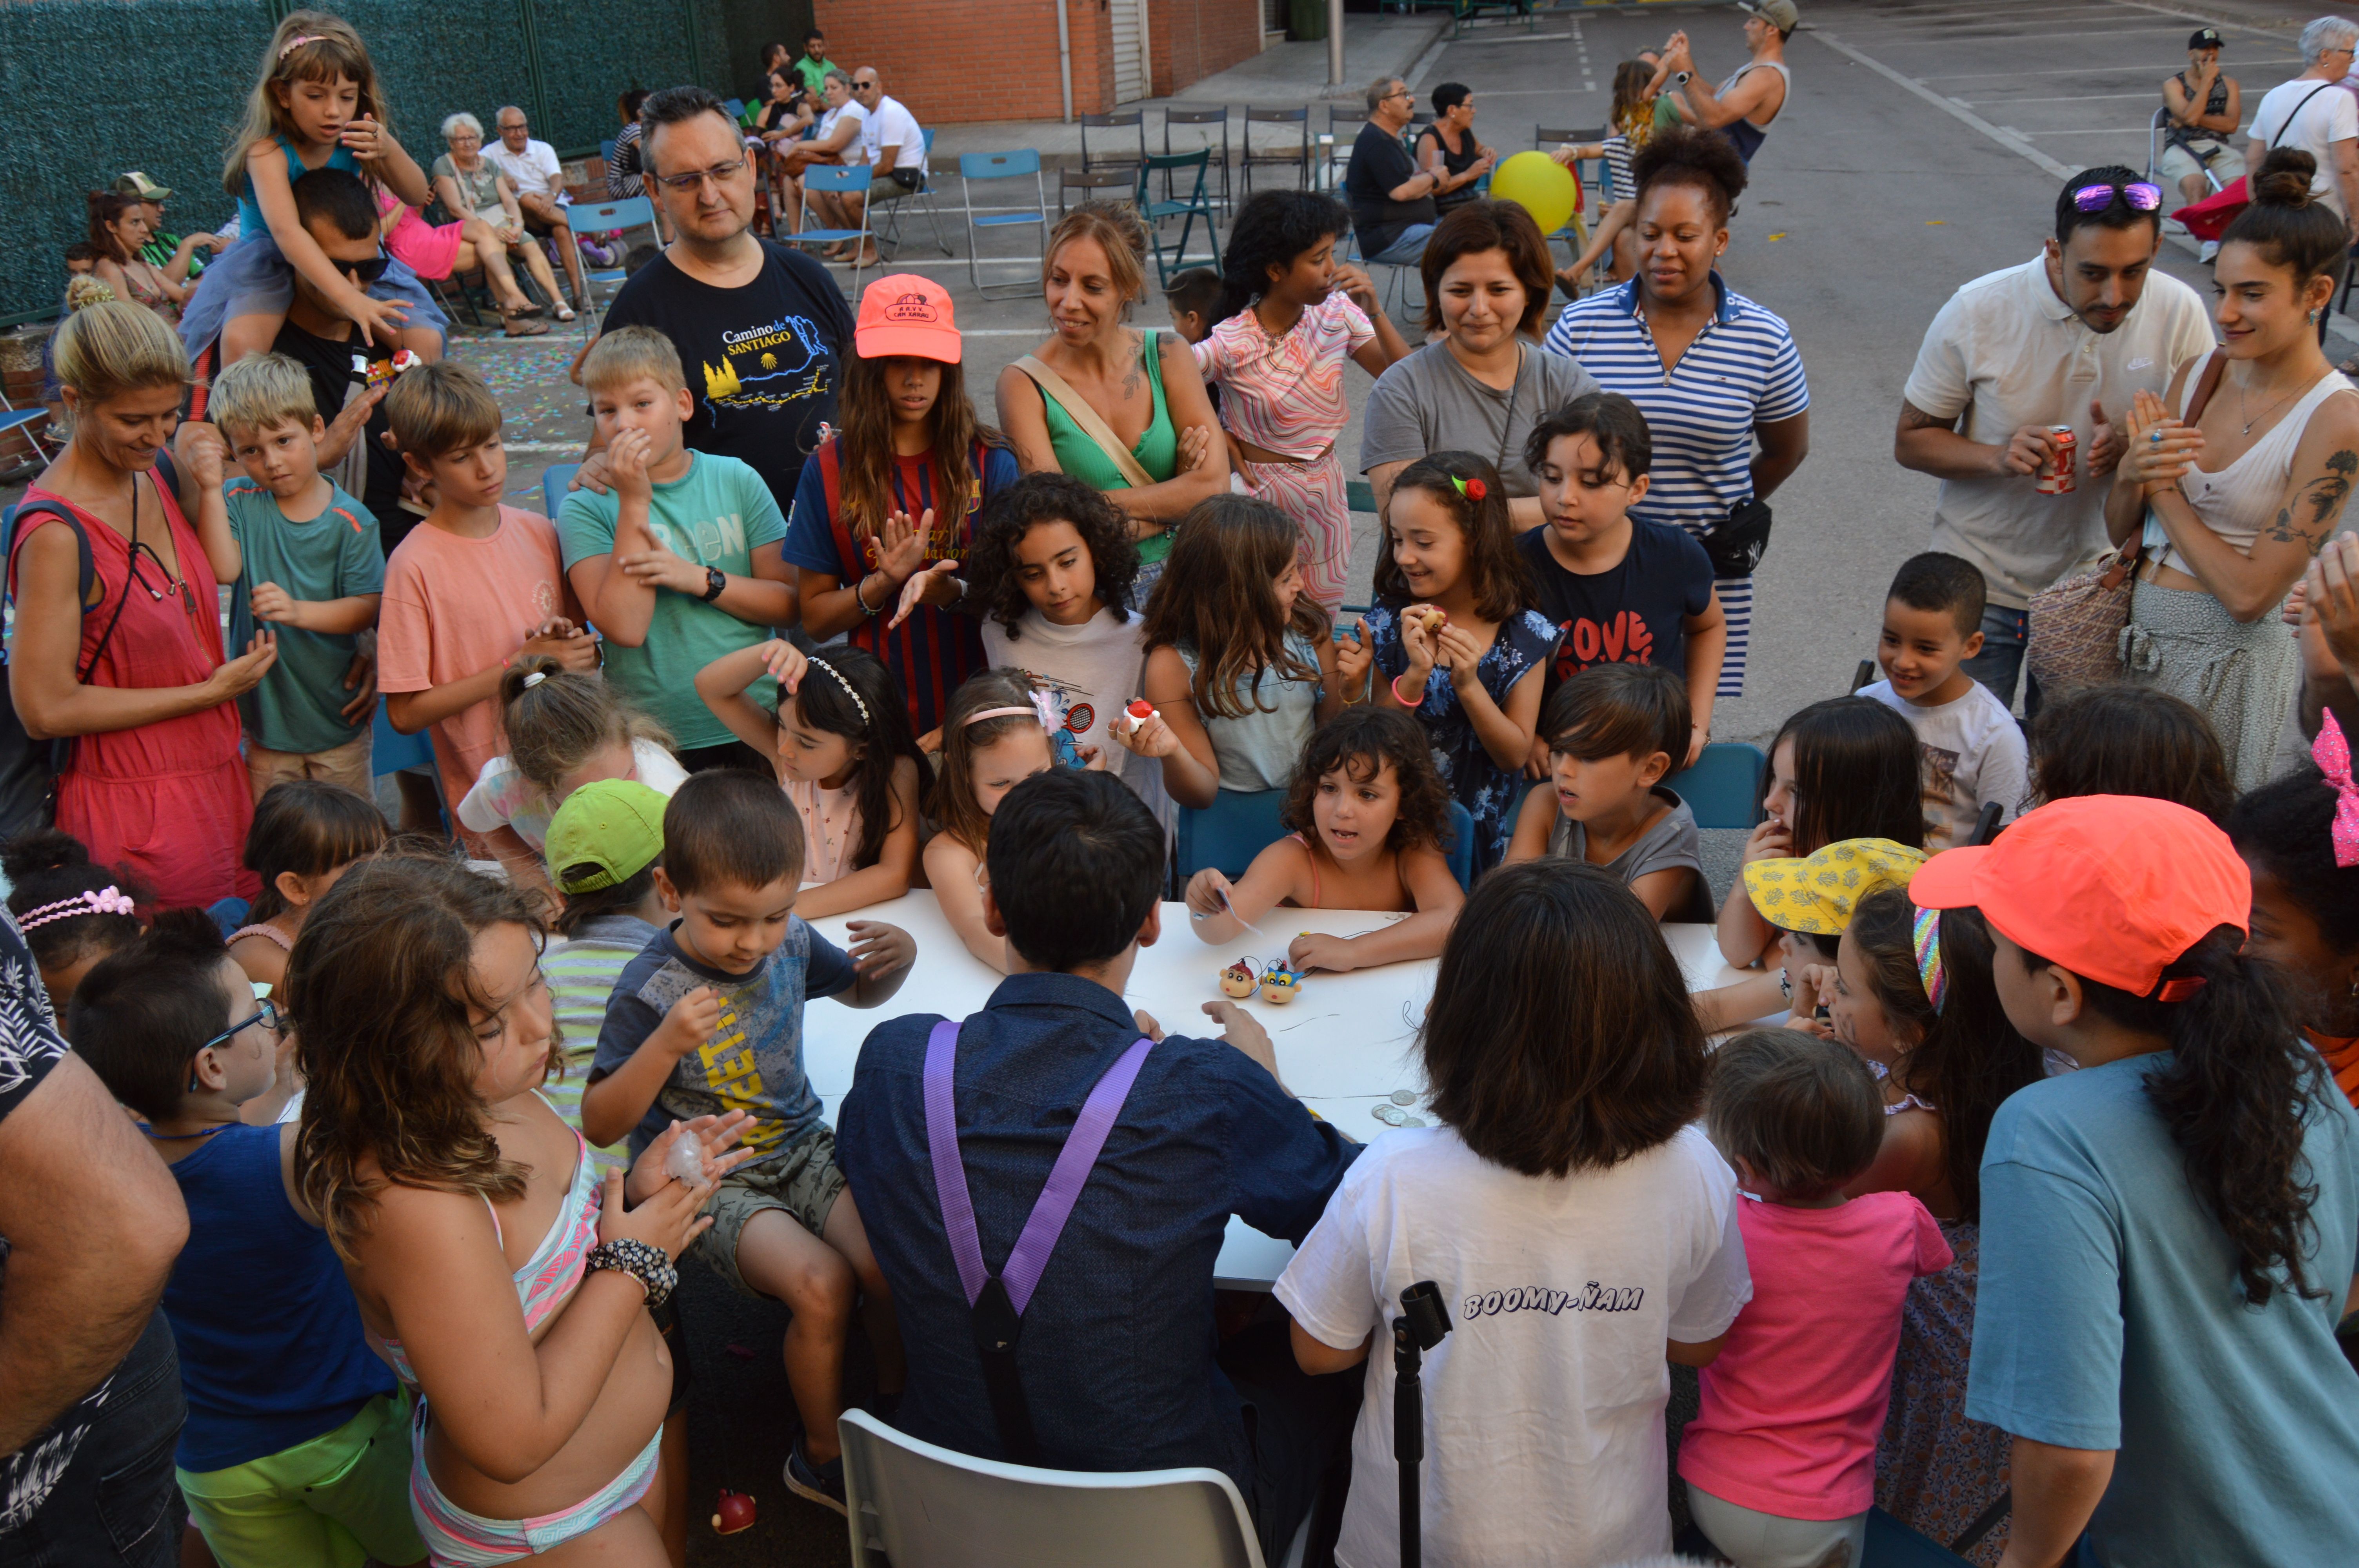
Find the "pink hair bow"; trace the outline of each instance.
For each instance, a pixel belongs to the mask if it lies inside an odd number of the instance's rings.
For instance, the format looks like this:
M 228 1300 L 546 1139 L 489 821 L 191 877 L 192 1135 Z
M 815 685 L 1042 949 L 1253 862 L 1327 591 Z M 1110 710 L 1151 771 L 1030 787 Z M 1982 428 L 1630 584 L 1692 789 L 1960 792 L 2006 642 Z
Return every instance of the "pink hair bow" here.
M 2354 784 L 2349 744 L 2333 713 L 2325 713 L 2321 728 L 2311 748 L 2311 755 L 2338 796 L 2332 829 L 2332 838 L 2337 867 L 2347 869 L 2359 864 L 2359 784 Z

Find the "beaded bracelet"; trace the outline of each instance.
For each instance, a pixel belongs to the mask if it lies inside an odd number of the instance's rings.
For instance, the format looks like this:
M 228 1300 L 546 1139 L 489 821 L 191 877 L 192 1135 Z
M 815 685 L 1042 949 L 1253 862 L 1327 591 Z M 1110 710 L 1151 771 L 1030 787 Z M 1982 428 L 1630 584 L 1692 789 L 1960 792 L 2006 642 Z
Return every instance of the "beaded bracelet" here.
M 661 1306 L 676 1288 L 679 1277 L 676 1268 L 658 1247 L 636 1238 L 625 1238 L 604 1242 L 590 1250 L 585 1259 L 585 1271 L 613 1270 L 625 1272 L 639 1280 L 646 1292 L 646 1305 L 651 1309 Z

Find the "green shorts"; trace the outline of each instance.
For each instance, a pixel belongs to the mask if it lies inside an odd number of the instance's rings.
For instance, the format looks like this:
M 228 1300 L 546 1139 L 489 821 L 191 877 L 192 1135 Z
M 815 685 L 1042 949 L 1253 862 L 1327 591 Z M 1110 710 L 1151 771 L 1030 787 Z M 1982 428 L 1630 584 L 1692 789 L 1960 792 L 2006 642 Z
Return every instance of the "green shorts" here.
M 222 1568 L 279 1568 L 298 1563 L 330 1568 L 359 1568 L 370 1559 L 386 1563 L 415 1563 L 428 1554 L 409 1513 L 410 1401 L 406 1392 L 375 1397 L 343 1426 L 288 1450 L 238 1465 L 203 1473 L 175 1470 L 190 1515 Z
M 709 1203 L 715 1223 L 694 1244 L 694 1252 L 745 1296 L 766 1299 L 744 1281 L 736 1263 L 737 1249 L 745 1225 L 766 1208 L 785 1211 L 814 1237 L 821 1236 L 831 1209 L 848 1184 L 834 1159 L 835 1141 L 832 1128 L 820 1122 L 803 1136 L 761 1163 L 725 1175 Z

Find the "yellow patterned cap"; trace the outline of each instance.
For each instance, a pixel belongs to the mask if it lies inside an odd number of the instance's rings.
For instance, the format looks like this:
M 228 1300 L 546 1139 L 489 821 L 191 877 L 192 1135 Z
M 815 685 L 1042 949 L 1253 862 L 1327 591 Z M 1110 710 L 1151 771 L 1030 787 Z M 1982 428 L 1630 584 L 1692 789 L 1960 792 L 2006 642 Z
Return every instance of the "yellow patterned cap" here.
M 1751 862 L 1743 867 L 1744 882 L 1756 908 L 1765 921 L 1780 929 L 1828 935 L 1839 935 L 1847 926 L 1859 902 L 1885 887 L 1905 890 L 1927 857 L 1924 852 L 1885 838 L 1855 838 L 1827 845 L 1807 858 L 1787 858 Z

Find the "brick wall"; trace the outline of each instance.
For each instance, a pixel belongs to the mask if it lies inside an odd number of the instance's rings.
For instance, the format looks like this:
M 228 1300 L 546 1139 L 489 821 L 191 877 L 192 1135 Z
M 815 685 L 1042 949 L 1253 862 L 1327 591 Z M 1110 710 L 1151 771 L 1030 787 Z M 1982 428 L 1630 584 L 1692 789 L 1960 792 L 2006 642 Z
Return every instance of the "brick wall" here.
M 10 407 L 20 411 L 41 406 L 44 377 L 40 355 L 42 342 L 51 330 L 49 323 L 19 328 L 0 335 L 0 382 Z M 45 458 L 19 427 L 0 434 L 0 471 L 10 470 L 27 458 Z M 29 427 L 49 443 L 51 452 L 63 438 L 44 420 Z
M 1259 52 L 1262 40 L 1261 0 L 1149 0 L 1149 45 L 1154 94 L 1167 97 L 1180 93 L 1191 83 L 1235 65 Z

